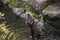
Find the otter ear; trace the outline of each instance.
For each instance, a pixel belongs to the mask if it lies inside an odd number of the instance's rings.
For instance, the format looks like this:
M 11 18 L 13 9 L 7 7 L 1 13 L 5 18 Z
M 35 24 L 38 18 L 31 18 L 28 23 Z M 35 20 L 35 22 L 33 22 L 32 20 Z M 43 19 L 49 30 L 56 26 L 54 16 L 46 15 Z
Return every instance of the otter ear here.
M 26 13 L 26 10 L 22 11 L 25 13 Z

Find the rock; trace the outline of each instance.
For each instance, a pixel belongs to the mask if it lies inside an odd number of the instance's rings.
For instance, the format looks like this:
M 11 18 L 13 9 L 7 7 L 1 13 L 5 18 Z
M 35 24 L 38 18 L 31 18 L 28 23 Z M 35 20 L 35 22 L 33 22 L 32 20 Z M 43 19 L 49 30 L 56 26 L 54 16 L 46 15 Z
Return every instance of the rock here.
M 55 17 L 60 18 L 60 6 L 55 4 L 52 4 L 52 7 L 46 10 L 43 10 L 43 15 L 48 15 L 50 17 Z
M 44 17 L 44 22 L 48 23 L 49 24 L 55 28 L 56 28 L 55 33 L 59 34 L 60 36 L 60 30 L 59 32 L 60 28 L 60 3 L 57 2 L 57 3 L 51 5 L 51 7 L 46 10 L 43 10 L 42 13 Z

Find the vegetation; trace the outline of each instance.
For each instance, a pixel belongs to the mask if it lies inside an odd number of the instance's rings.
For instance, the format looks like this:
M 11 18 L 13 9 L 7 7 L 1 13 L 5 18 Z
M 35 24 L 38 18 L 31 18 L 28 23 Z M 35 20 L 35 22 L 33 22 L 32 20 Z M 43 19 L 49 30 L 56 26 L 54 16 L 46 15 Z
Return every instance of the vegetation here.
M 5 8 L 4 5 L 3 7 L 1 2 L 0 5 L 1 3 L 0 8 L 0 40 L 25 40 L 23 39 L 29 40 L 30 35 L 30 31 L 29 27 L 25 25 L 24 21 L 18 17 L 17 18 L 17 14 L 16 16 L 11 10 L 10 12 L 9 8 Z M 40 20 L 42 23 L 43 21 L 43 17 L 41 13 L 38 14 L 38 12 L 37 14 L 31 5 L 30 6 L 28 2 L 25 2 L 17 0 L 5 0 L 4 3 L 4 4 L 8 5 L 6 4 L 10 4 L 14 7 L 17 7 L 19 10 L 20 11 L 26 10 L 32 12 L 32 15 L 36 18 Z M 44 9 L 47 10 L 50 8 L 52 8 L 52 7 L 50 4 L 49 6 Z

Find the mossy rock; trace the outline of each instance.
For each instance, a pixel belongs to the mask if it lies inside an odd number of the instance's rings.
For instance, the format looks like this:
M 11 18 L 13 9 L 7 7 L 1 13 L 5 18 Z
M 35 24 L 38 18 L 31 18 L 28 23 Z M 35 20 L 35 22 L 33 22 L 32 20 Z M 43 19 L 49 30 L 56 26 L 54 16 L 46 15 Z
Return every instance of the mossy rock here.
M 45 10 L 44 9 L 42 13 L 45 19 L 43 20 L 49 24 L 54 26 L 55 29 L 56 27 L 55 33 L 59 34 L 60 36 L 60 6 L 59 5 L 60 3 L 56 3 L 51 5 L 49 5 Z

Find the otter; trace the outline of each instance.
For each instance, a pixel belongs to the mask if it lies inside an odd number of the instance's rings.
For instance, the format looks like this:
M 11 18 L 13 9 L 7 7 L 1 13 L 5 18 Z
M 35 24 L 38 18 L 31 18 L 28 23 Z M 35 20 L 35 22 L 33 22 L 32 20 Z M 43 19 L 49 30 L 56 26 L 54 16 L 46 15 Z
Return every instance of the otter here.
M 31 12 L 24 10 L 24 12 L 21 12 L 19 15 L 20 17 L 24 19 L 26 24 L 30 27 L 32 38 L 32 40 L 36 40 L 34 39 L 37 38 L 37 40 L 40 40 L 40 36 L 46 34 L 42 31 L 45 30 L 44 25 L 43 27 L 43 23 L 41 23 L 38 19 L 34 18 Z

